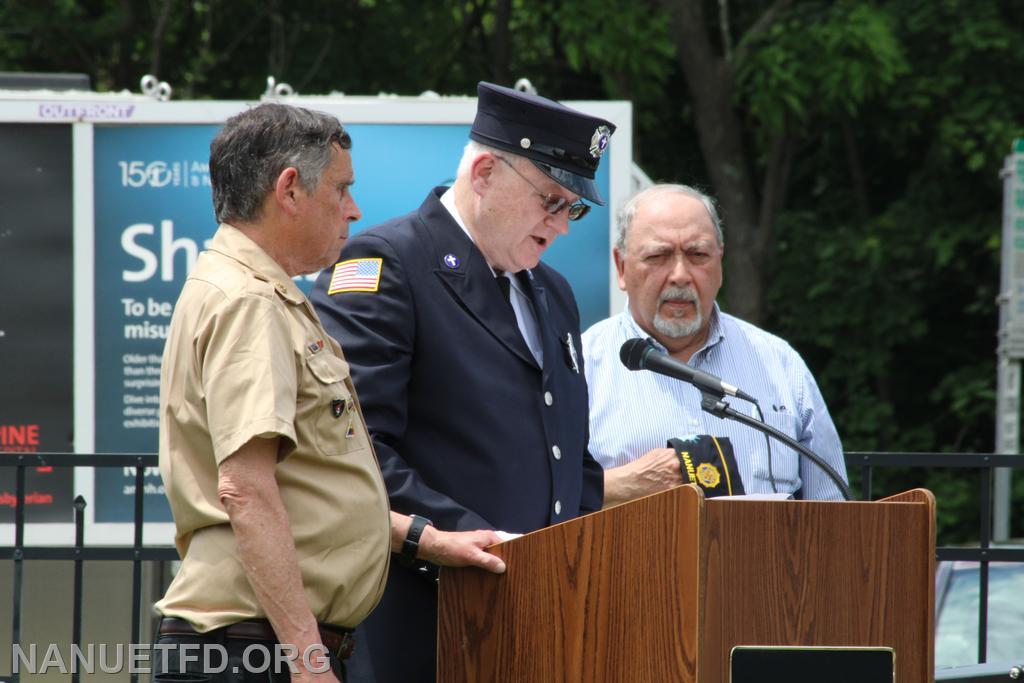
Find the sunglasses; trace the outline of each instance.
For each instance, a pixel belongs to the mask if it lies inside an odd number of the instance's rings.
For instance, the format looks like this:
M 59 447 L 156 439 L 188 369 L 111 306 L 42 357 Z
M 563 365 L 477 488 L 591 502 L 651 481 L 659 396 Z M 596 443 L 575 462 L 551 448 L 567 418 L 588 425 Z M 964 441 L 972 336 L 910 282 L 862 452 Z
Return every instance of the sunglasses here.
M 533 189 L 541 197 L 544 210 L 551 215 L 556 215 L 564 209 L 568 208 L 568 220 L 575 221 L 585 216 L 589 211 L 591 207 L 580 200 L 571 204 L 567 198 L 559 194 L 541 192 L 537 186 L 520 172 L 515 167 L 511 162 L 502 156 L 495 154 L 493 156 L 502 161 Z

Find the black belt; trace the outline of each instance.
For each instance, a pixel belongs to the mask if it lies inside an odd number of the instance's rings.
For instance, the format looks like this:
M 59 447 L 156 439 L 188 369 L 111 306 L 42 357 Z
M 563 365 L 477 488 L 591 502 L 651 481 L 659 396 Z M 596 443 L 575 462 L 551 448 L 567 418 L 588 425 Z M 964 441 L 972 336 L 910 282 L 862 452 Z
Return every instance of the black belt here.
M 186 620 L 173 617 L 162 617 L 158 631 L 160 635 L 213 636 L 221 632 L 225 638 L 262 641 L 278 642 L 278 638 L 267 620 L 250 620 L 238 622 L 206 633 L 199 632 Z M 319 635 L 324 646 L 340 660 L 347 659 L 354 650 L 355 641 L 350 630 L 341 627 L 318 624 Z

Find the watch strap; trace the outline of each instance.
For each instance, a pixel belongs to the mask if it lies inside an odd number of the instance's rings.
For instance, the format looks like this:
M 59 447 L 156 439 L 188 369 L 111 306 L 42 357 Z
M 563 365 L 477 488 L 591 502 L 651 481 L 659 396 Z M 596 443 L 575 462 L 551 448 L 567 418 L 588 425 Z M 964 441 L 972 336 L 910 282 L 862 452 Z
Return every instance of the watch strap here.
M 413 514 L 411 516 L 411 522 L 406 537 L 403 542 L 399 558 L 402 565 L 408 567 L 415 567 L 417 563 L 416 557 L 419 545 L 419 541 L 426 526 L 434 524 L 428 518 Z

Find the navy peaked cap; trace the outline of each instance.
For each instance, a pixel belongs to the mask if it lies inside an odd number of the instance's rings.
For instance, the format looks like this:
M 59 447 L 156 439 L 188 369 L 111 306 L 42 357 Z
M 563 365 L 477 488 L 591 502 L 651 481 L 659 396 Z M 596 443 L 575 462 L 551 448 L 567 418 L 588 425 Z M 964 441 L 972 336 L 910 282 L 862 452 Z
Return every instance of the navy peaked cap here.
M 559 184 L 574 193 L 600 205 L 604 204 L 594 179 L 601 158 L 616 127 L 606 120 L 586 114 L 543 97 L 481 81 L 478 85 L 478 106 L 470 137 L 480 143 L 528 158 L 543 172 Z

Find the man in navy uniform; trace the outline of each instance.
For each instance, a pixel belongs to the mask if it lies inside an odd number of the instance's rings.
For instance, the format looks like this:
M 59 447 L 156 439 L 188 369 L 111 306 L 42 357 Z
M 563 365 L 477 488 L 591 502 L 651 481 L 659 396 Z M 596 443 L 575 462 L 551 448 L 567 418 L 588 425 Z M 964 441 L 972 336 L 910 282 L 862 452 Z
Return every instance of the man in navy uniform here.
M 377 683 L 432 681 L 435 675 L 437 600 L 435 576 L 413 562 L 418 532 L 428 523 L 445 530 L 490 529 L 523 534 L 602 507 L 603 471 L 588 452 L 588 398 L 582 363 L 578 308 L 567 280 L 539 259 L 552 242 L 590 209 L 582 200 L 602 204 L 593 176 L 615 127 L 610 123 L 537 96 L 482 82 L 478 87 L 478 110 L 453 187 L 436 187 L 417 210 L 360 233 L 349 241 L 335 267 L 320 274 L 311 298 L 327 330 L 344 346 L 394 510 L 417 516 L 398 562 L 392 562 L 385 597 L 366 622 L 361 647 L 368 651 Z

